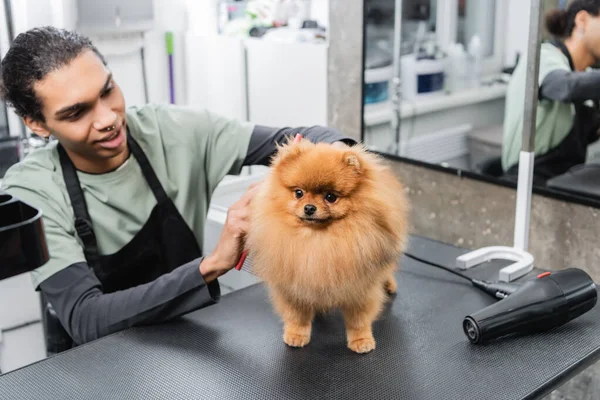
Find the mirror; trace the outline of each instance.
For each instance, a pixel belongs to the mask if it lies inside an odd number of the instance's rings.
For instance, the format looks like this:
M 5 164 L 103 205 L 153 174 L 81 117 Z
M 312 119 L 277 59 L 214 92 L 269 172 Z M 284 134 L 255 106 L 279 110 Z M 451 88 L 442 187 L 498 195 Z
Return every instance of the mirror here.
M 483 160 L 500 155 L 505 85 L 500 79 L 501 66 L 500 47 L 495 43 L 498 0 L 468 0 L 453 2 L 438 0 L 366 0 L 364 127 L 364 140 L 373 150 L 410 159 L 459 169 L 476 170 Z M 479 47 L 480 60 L 477 67 L 467 54 L 470 43 L 472 49 Z M 484 72 L 495 68 L 499 72 L 484 81 Z M 471 40 L 476 34 L 480 45 Z M 397 89 L 399 98 L 394 98 Z
M 523 112 L 525 71 L 529 18 L 528 5 L 495 0 L 365 0 L 364 19 L 363 127 L 362 140 L 372 150 L 388 157 L 490 182 L 516 187 L 522 129 L 517 123 Z M 600 204 L 600 175 L 600 142 L 594 142 L 588 146 L 581 161 L 564 166 L 561 160 L 546 161 L 537 155 L 534 190 L 539 193 L 587 204 Z M 559 0 L 543 0 L 543 14 L 566 3 Z M 586 110 L 599 116 L 596 128 L 600 128 L 600 113 L 596 105 L 590 103 Z M 542 147 L 544 142 L 539 126 L 536 138 L 537 148 Z M 543 22 L 542 38 L 547 42 L 552 39 Z M 538 107 L 538 119 L 543 112 Z M 552 172 L 547 175 L 548 163 Z

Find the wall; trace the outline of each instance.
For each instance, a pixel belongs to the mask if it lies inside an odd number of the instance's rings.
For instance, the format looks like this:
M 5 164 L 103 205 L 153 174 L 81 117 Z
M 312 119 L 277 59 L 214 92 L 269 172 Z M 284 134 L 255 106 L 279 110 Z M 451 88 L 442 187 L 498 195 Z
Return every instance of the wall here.
M 531 0 L 500 0 L 507 2 L 508 12 L 507 20 L 510 25 L 510 29 L 506 29 L 506 38 L 504 56 L 504 65 L 514 65 L 515 59 L 518 53 L 525 54 L 527 49 L 528 26 L 529 26 Z
M 530 16 L 531 0 L 499 0 L 506 1 L 508 9 L 508 14 L 507 21 L 510 26 L 506 31 L 506 41 L 504 55 L 504 61 L 505 65 L 514 65 L 515 59 L 517 53 L 525 54 L 527 50 L 527 41 Z M 544 13 L 553 8 L 559 7 L 562 2 L 561 0 L 542 0 L 542 8 Z M 542 34 L 545 39 L 549 36 L 542 20 Z
M 54 14 L 53 5 L 50 0 L 11 0 L 11 4 L 13 15 L 13 19 L 15 34 L 22 32 L 34 26 L 53 25 L 52 17 Z M 59 5 L 55 2 L 56 5 Z
M 329 20 L 330 16 L 329 9 L 329 0 L 310 0 L 310 12 L 311 18 L 317 21 L 320 25 L 325 27 L 329 27 Z
M 327 124 L 327 77 L 326 72 L 328 61 L 328 49 L 326 45 L 321 43 L 280 43 L 258 39 L 245 40 L 247 67 L 248 112 L 249 120 L 260 125 L 275 126 L 300 126 L 323 125 Z
M 50 4 L 52 8 L 52 23 L 54 26 L 71 30 L 75 28 L 77 17 L 77 0 L 50 0 Z M 35 8 L 30 11 L 35 12 Z
M 411 226 L 413 233 L 468 248 L 476 248 L 492 244 L 511 244 L 513 239 L 515 190 L 451 175 L 441 172 L 400 162 L 391 162 L 395 171 L 408 187 L 413 206 Z M 555 200 L 535 195 L 532 200 L 530 248 L 540 267 L 554 269 L 576 266 L 589 272 L 595 280 L 600 280 L 600 267 L 597 263 L 600 253 L 598 242 L 600 235 L 600 210 Z M 360 139 L 361 123 L 356 114 L 361 107 L 361 71 L 355 67 L 362 65 L 362 30 L 356 27 L 361 25 L 362 1 L 348 2 L 341 0 L 331 0 L 331 10 L 344 4 L 344 21 L 332 11 L 331 23 L 330 57 L 337 65 L 346 67 L 329 76 L 329 107 L 336 111 L 329 120 L 332 126 L 343 129 L 345 133 Z M 549 397 L 553 399 L 576 398 L 600 398 L 599 384 L 600 364 L 596 364 L 572 380 Z M 524 0 L 510 1 L 512 6 Z
M 392 161 L 391 166 L 408 188 L 411 201 L 415 205 L 412 216 L 412 228 L 414 233 L 455 245 L 472 249 L 492 245 L 512 245 L 516 193 L 514 189 L 476 181 L 421 167 Z M 560 269 L 568 267 L 577 267 L 586 270 L 596 281 L 600 281 L 600 267 L 597 263 L 600 253 L 600 249 L 597 245 L 597 239 L 600 235 L 600 210 L 585 206 L 556 200 L 534 194 L 532 201 L 530 249 L 536 260 L 535 264 L 541 268 Z
M 362 89 L 363 5 L 363 1 L 329 0 L 329 22 L 330 26 L 328 38 L 329 42 L 327 79 L 328 89 L 328 125 L 336 127 L 347 135 L 360 141 L 361 134 L 360 129 L 362 117 L 361 101 L 362 97 Z M 348 98 L 353 100 L 348 102 Z

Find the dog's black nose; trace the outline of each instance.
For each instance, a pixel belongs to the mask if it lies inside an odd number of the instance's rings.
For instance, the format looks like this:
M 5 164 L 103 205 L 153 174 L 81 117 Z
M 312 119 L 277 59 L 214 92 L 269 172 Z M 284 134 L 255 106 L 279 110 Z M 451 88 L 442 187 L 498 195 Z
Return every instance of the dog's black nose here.
M 310 216 L 314 214 L 315 213 L 317 209 L 316 206 L 315 206 L 311 204 L 308 204 L 304 206 L 304 210 L 305 214 Z

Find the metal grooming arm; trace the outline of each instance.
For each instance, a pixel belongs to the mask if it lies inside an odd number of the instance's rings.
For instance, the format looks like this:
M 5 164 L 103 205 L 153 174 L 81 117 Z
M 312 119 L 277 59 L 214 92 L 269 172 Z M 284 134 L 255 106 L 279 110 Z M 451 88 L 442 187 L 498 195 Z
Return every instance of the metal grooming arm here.
M 514 237 L 514 247 L 496 246 L 482 248 L 458 257 L 456 261 L 457 267 L 464 270 L 494 259 L 513 261 L 515 262 L 499 271 L 499 281 L 509 282 L 519 278 L 533 270 L 534 257 L 527 251 L 529 236 L 534 163 L 534 150 L 538 96 L 538 88 L 541 34 L 540 28 L 542 19 L 541 0 L 532 0 L 531 7 L 527 60 L 523 131 L 522 136 L 522 148 L 519 161 Z

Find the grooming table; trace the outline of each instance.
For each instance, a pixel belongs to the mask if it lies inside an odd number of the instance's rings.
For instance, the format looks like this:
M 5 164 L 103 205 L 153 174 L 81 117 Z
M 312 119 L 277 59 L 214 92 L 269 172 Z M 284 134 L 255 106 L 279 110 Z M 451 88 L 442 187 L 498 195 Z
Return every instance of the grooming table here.
M 356 355 L 346 348 L 344 324 L 339 314 L 319 318 L 314 322 L 312 342 L 304 349 L 290 349 L 282 341 L 282 327 L 270 304 L 264 286 L 258 284 L 224 296 L 218 304 L 192 313 L 178 320 L 157 326 L 136 328 L 114 334 L 13 372 L 0 376 L 0 399 L 184 399 L 451 399 L 511 399 L 538 398 L 548 393 L 597 360 L 600 354 L 600 307 L 560 328 L 541 335 L 506 339 L 482 346 L 469 344 L 461 328 L 463 317 L 494 302 L 488 295 L 479 292 L 466 281 L 442 270 L 403 257 L 398 275 L 399 293 L 373 328 L 378 348 L 370 354 Z M 409 251 L 415 256 L 452 266 L 456 256 L 467 251 L 426 239 L 412 237 Z M 493 278 L 502 265 L 490 263 L 469 272 L 480 277 Z

